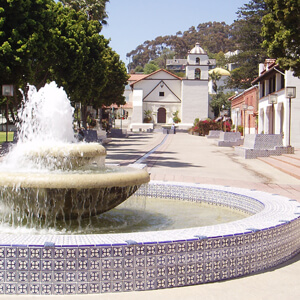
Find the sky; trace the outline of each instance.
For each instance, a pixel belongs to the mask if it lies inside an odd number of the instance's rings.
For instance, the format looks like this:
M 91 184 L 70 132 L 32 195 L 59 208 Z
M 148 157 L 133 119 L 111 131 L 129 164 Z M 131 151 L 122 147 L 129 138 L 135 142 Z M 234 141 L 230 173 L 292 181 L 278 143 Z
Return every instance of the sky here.
M 106 7 L 106 10 L 109 16 L 107 20 L 108 24 L 104 26 L 101 33 L 106 38 L 111 40 L 110 45 L 114 51 L 120 55 L 121 60 L 125 62 L 126 66 L 129 62 L 125 55 L 133 50 L 139 45 L 148 40 L 152 40 L 159 36 L 174 35 L 179 31 L 186 31 L 192 26 L 196 27 L 201 23 L 212 21 L 223 22 L 223 21 L 229 25 L 233 23 L 237 18 L 236 11 L 250 0 L 110 0 Z

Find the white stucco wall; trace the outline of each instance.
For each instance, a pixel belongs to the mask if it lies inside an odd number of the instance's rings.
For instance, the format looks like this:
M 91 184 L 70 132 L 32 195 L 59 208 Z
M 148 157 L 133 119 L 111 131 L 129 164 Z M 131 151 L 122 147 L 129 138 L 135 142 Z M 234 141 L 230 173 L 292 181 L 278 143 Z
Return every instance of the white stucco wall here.
M 206 119 L 208 116 L 208 82 L 199 80 L 183 80 L 182 85 L 182 99 L 183 97 L 182 106 L 182 123 L 192 124 L 196 118 L 202 119 Z
M 291 144 L 293 147 L 300 148 L 300 83 L 300 78 L 294 77 L 291 71 L 286 71 L 285 80 L 285 86 L 296 86 L 296 98 L 292 99 L 291 100 Z M 289 99 L 287 99 L 285 93 L 285 89 L 282 89 L 276 92 L 277 96 L 277 104 L 274 104 L 274 115 L 275 119 L 274 122 L 275 124 L 274 133 L 279 134 L 282 126 L 283 136 L 284 134 L 283 141 L 284 146 L 288 146 L 289 134 Z M 258 133 L 263 133 L 268 134 L 271 132 L 270 123 L 271 106 L 268 102 L 268 96 L 259 99 L 259 106 L 258 110 L 259 114 Z M 280 112 L 283 106 L 283 120 Z
M 285 81 L 285 85 L 288 86 L 295 86 L 296 88 L 296 98 L 292 99 L 291 100 L 291 145 L 297 148 L 300 148 L 300 79 L 297 77 L 293 77 L 293 72 L 289 71 L 286 72 Z
M 209 60 L 207 54 L 197 54 L 189 53 L 189 56 L 188 54 L 187 60 L 188 64 L 195 65 L 196 63 L 196 59 L 199 58 L 200 60 L 199 66 L 200 65 L 208 65 Z
M 200 80 L 207 80 L 208 78 L 208 67 L 206 66 L 187 66 L 186 69 L 186 75 L 187 79 L 194 79 L 195 77 L 195 71 L 198 67 L 201 71 Z
M 133 109 L 131 118 L 131 122 L 134 123 L 142 123 L 143 121 L 143 90 L 141 89 L 134 89 L 132 93 L 132 99 Z

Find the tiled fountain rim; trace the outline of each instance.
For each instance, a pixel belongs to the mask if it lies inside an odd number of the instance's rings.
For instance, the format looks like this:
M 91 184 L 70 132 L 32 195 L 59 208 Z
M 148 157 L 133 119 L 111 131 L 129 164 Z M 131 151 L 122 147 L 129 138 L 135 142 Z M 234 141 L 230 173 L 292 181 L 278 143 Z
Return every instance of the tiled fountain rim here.
M 0 235 L 0 294 L 59 295 L 84 294 L 96 294 L 116 292 L 142 291 L 196 285 L 230 279 L 268 269 L 286 261 L 300 252 L 300 205 L 294 200 L 261 192 L 235 188 L 193 184 L 152 182 L 147 186 L 141 187 L 151 196 L 164 196 L 181 200 L 198 201 L 205 197 L 215 200 L 217 205 L 231 205 L 244 210 L 249 209 L 254 215 L 236 222 L 212 226 L 177 230 L 124 234 L 69 236 L 34 236 Z
M 199 196 L 198 192 L 206 192 L 218 194 L 217 200 L 214 204 L 222 206 L 230 206 L 222 200 L 222 194 L 225 198 L 228 196 L 236 196 L 241 200 L 249 201 L 248 212 L 253 214 L 253 215 L 241 220 L 233 222 L 211 226 L 188 228 L 173 230 L 149 232 L 124 233 L 120 234 L 86 235 L 22 235 L 0 234 L 0 246 L 33 247 L 75 247 L 108 246 L 119 246 L 131 244 L 145 244 L 166 243 L 182 241 L 188 241 L 206 238 L 211 238 L 240 235 L 263 230 L 271 229 L 300 218 L 300 204 L 295 200 L 280 196 L 259 191 L 232 187 L 174 182 L 167 182 L 151 181 L 148 187 L 144 187 L 147 191 L 148 196 L 151 192 L 154 197 L 157 193 L 156 188 L 164 193 L 157 196 L 166 196 L 165 192 L 167 191 L 167 197 L 181 200 L 194 201 L 198 201 Z M 185 189 L 196 193 L 194 199 L 190 195 L 183 193 Z M 234 203 L 232 208 L 239 209 Z M 247 209 L 243 208 L 245 212 Z

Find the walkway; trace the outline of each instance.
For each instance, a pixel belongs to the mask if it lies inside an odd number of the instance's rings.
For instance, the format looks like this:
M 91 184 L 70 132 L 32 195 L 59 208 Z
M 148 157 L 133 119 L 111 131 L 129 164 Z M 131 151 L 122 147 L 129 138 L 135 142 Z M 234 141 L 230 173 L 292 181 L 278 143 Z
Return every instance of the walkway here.
M 233 148 L 221 147 L 217 147 L 214 141 L 203 137 L 198 137 L 183 133 L 173 135 L 169 135 L 164 143 L 151 155 L 141 162 L 148 165 L 148 170 L 151 174 L 151 180 L 168 181 L 187 182 L 222 185 L 261 190 L 271 193 L 280 194 L 300 201 L 300 180 L 297 179 L 257 159 L 253 160 L 246 160 L 235 155 Z M 134 162 L 163 141 L 165 135 L 158 133 L 146 134 L 133 135 L 126 139 L 113 140 L 107 147 L 107 163 L 119 163 L 123 166 Z
M 213 140 L 186 134 L 181 133 L 174 135 L 169 135 L 166 141 L 151 155 L 143 161 L 148 167 L 152 180 L 158 180 L 212 184 L 262 190 L 273 194 L 280 194 L 300 201 L 300 180 L 280 171 L 260 160 L 248 160 L 235 156 L 233 148 L 216 147 Z M 289 300 L 300 299 L 300 254 L 293 259 L 278 267 L 262 273 L 227 281 L 189 287 L 147 292 L 130 293 L 128 299 L 175 299 L 208 299 L 218 300 L 237 299 L 241 300 L 248 299 L 258 300 L 262 299 L 281 300 Z M 162 142 L 164 135 L 157 133 L 129 137 L 127 140 L 115 140 L 108 147 L 107 162 L 116 163 L 119 158 L 122 165 L 133 162 L 139 151 L 140 156 Z M 124 295 L 103 295 L 103 299 L 127 299 Z

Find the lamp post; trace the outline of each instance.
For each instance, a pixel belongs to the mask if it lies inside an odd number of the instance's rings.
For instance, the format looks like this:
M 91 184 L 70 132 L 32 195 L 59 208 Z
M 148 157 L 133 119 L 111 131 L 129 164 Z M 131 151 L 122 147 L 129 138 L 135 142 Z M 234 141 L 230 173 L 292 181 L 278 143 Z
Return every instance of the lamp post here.
M 243 125 L 244 123 L 243 128 L 243 136 L 245 136 L 245 115 L 247 108 L 248 110 L 248 105 L 245 103 L 242 104 L 242 109 L 244 112 L 244 116 Z
M 272 108 L 272 115 L 271 130 L 271 134 L 274 134 L 274 104 L 277 104 L 277 100 L 278 96 L 277 94 L 269 94 L 269 96 L 268 103 L 271 104 Z
M 286 87 L 286 92 L 285 90 L 286 94 L 285 92 L 286 98 L 290 99 L 289 100 L 289 135 L 288 146 L 291 146 L 291 141 L 290 143 L 291 137 L 291 100 L 292 98 L 296 98 L 296 87 Z
M 2 96 L 5 96 L 6 98 L 6 143 L 8 140 L 8 98 L 6 97 L 13 96 L 13 85 L 2 85 Z
M 236 110 L 236 132 L 238 132 L 238 124 L 239 126 L 238 121 L 238 117 L 240 109 L 238 108 L 234 109 Z
M 120 118 L 121 120 L 121 127 L 120 125 L 122 131 L 122 125 L 123 113 L 123 109 L 122 105 L 120 106 L 121 110 Z

